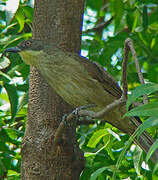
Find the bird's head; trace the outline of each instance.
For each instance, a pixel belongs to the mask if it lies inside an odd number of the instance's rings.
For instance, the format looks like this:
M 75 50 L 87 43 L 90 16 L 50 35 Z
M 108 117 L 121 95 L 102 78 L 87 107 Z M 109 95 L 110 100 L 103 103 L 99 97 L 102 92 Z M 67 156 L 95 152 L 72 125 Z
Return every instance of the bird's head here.
M 40 40 L 30 39 L 28 40 L 26 40 L 20 43 L 18 46 L 9 48 L 6 49 L 3 54 L 5 55 L 7 52 L 18 53 L 19 53 L 25 63 L 31 65 L 36 65 L 36 62 L 39 57 L 44 53 L 44 42 Z

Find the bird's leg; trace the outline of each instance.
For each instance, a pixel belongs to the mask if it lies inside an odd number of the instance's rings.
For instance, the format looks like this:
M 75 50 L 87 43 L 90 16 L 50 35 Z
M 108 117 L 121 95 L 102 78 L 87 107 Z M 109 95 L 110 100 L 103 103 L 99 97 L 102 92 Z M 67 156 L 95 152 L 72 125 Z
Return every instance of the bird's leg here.
M 59 125 L 54 136 L 54 143 L 55 145 L 59 144 L 62 138 L 63 133 L 65 129 L 69 124 L 73 122 L 74 123 L 75 123 L 75 127 L 76 127 L 79 121 L 80 116 L 79 113 L 82 110 L 86 110 L 88 108 L 96 107 L 96 105 L 95 104 L 91 104 L 86 106 L 81 106 L 72 111 L 73 112 L 68 115 L 69 114 L 65 114 L 62 118 L 62 120 Z M 75 121 L 74 120 L 75 118 Z
M 64 114 L 64 116 L 62 116 L 62 120 L 59 125 L 55 133 L 54 138 L 54 145 L 57 145 L 61 142 L 63 133 L 65 129 L 67 126 L 68 121 L 67 120 L 68 114 Z
M 76 118 L 74 119 L 76 119 L 76 123 L 78 123 L 81 116 L 80 117 L 79 112 L 82 110 L 87 110 L 85 109 L 96 107 L 96 104 L 89 104 L 89 105 L 77 107 L 76 109 L 72 111 L 72 114 L 74 114 Z M 84 117 L 85 119 L 85 116 Z
M 64 114 L 62 117 L 62 121 L 60 122 L 63 122 L 66 126 L 67 124 L 67 120 L 68 114 Z
M 72 111 L 72 115 L 73 113 L 75 115 L 75 119 L 74 117 L 75 120 L 75 124 L 76 123 L 78 122 L 80 118 L 79 111 L 80 111 L 82 107 L 80 107 L 76 108 L 76 109 Z

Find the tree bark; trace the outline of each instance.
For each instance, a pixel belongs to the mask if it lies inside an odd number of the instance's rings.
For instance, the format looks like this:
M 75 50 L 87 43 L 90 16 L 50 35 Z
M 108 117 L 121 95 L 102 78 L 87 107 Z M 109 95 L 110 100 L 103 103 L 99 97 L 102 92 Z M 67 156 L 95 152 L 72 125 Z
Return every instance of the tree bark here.
M 53 145 L 53 141 L 54 135 L 63 115 L 66 113 L 71 112 L 72 108 L 60 98 L 46 82 L 35 68 L 31 67 L 30 78 L 29 101 L 28 112 L 28 116 L 24 138 L 22 144 L 22 155 L 21 178 L 24 180 L 63 180 L 75 180 L 79 179 L 79 176 L 84 167 L 84 160 L 83 155 L 77 145 L 75 133 L 75 126 L 73 123 L 69 125 L 64 133 L 62 142 L 56 146 Z M 84 0 L 35 0 L 34 18 L 33 25 L 33 38 L 45 40 L 47 43 L 55 42 L 64 50 L 80 53 L 82 17 L 84 6 Z

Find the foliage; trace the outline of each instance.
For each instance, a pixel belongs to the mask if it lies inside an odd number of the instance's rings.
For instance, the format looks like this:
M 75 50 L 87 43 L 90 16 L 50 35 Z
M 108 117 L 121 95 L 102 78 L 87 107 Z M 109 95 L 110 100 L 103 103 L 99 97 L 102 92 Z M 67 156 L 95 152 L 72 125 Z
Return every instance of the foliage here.
M 28 83 L 29 67 L 23 64 L 23 63 L 19 56 L 14 54 L 6 58 L 1 58 L 0 63 L 0 179 L 5 179 L 6 177 L 9 179 L 20 179 L 20 166 L 21 162 L 20 147 L 21 141 L 24 134 L 25 126 L 25 122 L 27 114 L 27 110 L 26 105 L 28 100 L 27 95 L 28 87 Z M 0 45 L 0 49 L 2 54 L 4 48 L 14 46 L 26 38 L 31 37 L 31 26 L 33 11 L 32 7 L 30 7 L 29 2 L 21 3 L 20 1 L 14 0 L 14 4 L 17 6 L 13 6 L 13 0 L 9 0 L 7 1 L 0 1 L 0 39 L 1 37 Z
M 142 102 L 142 96 L 146 94 L 149 96 L 150 102 L 149 104 L 139 107 L 128 112 L 128 115 L 142 116 L 142 120 L 146 122 L 138 129 L 138 135 L 139 134 L 146 129 L 156 138 L 157 114 L 157 86 L 158 78 L 157 73 L 158 69 L 157 52 L 156 42 L 157 42 L 157 11 L 158 6 L 156 1 L 136 1 L 138 0 L 126 1 L 121 0 L 119 1 L 112 0 L 104 1 L 87 1 L 85 12 L 85 18 L 83 36 L 82 47 L 87 53 L 86 55 L 91 59 L 100 63 L 120 82 L 121 76 L 121 65 L 122 61 L 124 40 L 128 37 L 133 39 L 140 65 L 146 82 L 153 82 L 148 84 L 137 87 L 139 85 L 139 81 L 133 59 L 129 56 L 128 69 L 128 85 L 130 90 L 136 88 L 129 97 L 127 108 L 135 101 Z M 158 147 L 156 141 L 151 148 L 145 160 L 145 155 L 137 146 L 134 150 L 133 146 L 125 146 L 125 142 L 131 144 L 126 142 L 128 137 L 113 128 L 109 127 L 119 135 L 120 135 L 121 141 L 111 134 L 106 134 L 108 125 L 97 124 L 93 130 L 89 129 L 90 133 L 87 137 L 82 147 L 88 156 L 86 156 L 87 161 L 87 165 L 85 170 L 81 176 L 81 179 L 107 179 L 111 179 L 114 172 L 115 174 L 115 179 L 123 179 L 128 177 L 132 179 L 152 179 L 157 178 L 156 165 L 154 166 L 151 162 L 147 161 L 155 149 Z M 107 26 L 106 23 L 110 18 L 114 18 Z M 106 139 L 104 142 L 105 137 L 111 135 L 110 140 Z M 91 148 L 87 149 L 87 145 L 92 143 Z M 148 168 L 145 168 L 144 162 L 148 163 Z M 123 161 L 119 161 L 119 166 L 116 162 L 120 159 Z M 126 151 L 123 150 L 125 147 Z
M 89 58 L 102 64 L 115 78 L 120 84 L 124 41 L 128 37 L 133 39 L 139 61 L 141 67 L 146 81 L 151 83 L 138 87 L 139 83 L 134 62 L 131 56 L 129 57 L 128 70 L 128 82 L 129 90 L 133 90 L 130 96 L 127 104 L 127 108 L 135 101 L 142 101 L 142 96 L 145 94 L 149 95 L 150 103 L 142 106 L 130 111 L 125 115 L 141 115 L 144 122 L 138 131 L 139 136 L 147 127 L 153 137 L 157 138 L 157 121 L 157 107 L 158 73 L 158 50 L 157 46 L 158 36 L 158 23 L 157 18 L 158 6 L 157 1 L 153 0 L 143 1 L 145 0 L 118 0 L 120 1 L 112 0 L 86 0 L 83 26 L 82 45 L 82 49 L 81 53 Z M 86 159 L 86 167 L 82 173 L 80 179 L 85 180 L 89 179 L 94 180 L 111 179 L 114 173 L 117 179 L 122 179 L 126 178 L 135 179 L 157 179 L 157 170 L 158 164 L 154 165 L 148 160 L 152 153 L 158 145 L 157 139 L 146 156 L 137 146 L 125 147 L 129 137 L 110 125 L 96 121 L 96 124 L 88 126 L 83 126 L 78 127 L 77 132 L 78 141 L 81 148 L 84 151 Z M 6 58 L 0 59 L 0 151 L 0 179 L 20 179 L 20 165 L 21 161 L 20 152 L 20 145 L 24 132 L 27 113 L 28 87 L 29 67 L 23 63 L 19 56 L 15 54 L 11 54 Z M 12 6 L 14 0 L 4 0 L 0 2 L 0 52 L 2 53 L 5 48 L 17 45 L 21 41 L 31 36 L 33 9 L 31 0 L 15 0 L 16 6 Z M 145 156 L 148 166 L 144 165 Z M 119 169 L 117 165 L 121 155 L 121 160 L 119 163 Z M 146 117 L 145 111 L 150 114 Z M 126 151 L 122 150 L 126 147 Z

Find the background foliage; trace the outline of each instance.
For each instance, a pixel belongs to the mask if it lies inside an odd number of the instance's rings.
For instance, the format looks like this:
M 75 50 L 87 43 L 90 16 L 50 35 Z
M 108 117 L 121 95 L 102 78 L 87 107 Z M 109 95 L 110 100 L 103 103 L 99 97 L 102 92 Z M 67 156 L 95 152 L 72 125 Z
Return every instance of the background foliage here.
M 128 101 L 128 105 L 137 100 L 138 102 L 142 101 L 142 95 L 148 94 L 150 99 L 150 104 L 130 112 L 126 115 L 140 115 L 145 122 L 139 129 L 139 134 L 146 128 L 156 140 L 157 136 L 158 104 L 158 98 L 157 94 L 158 88 L 157 81 L 158 83 L 158 49 L 157 45 L 158 39 L 158 4 L 156 0 L 129 0 L 86 0 L 84 16 L 82 42 L 82 50 L 80 54 L 100 63 L 121 84 L 121 67 L 123 56 L 123 50 L 124 40 L 128 37 L 133 39 L 137 54 L 146 82 L 153 82 L 144 86 L 137 87 L 139 83 L 134 63 L 132 57 L 129 58 L 128 69 L 128 80 L 129 90 L 134 90 Z M 127 146 L 129 137 L 107 123 L 104 124 L 97 121 L 94 125 L 88 126 L 82 126 L 78 127 L 77 132 L 78 141 L 81 148 L 84 151 L 86 159 L 86 168 L 82 173 L 80 179 L 85 180 L 89 179 L 92 180 L 98 179 L 99 180 L 110 179 L 115 176 L 115 179 L 122 179 L 126 178 L 135 179 L 157 179 L 158 177 L 156 169 L 158 165 L 154 165 L 148 160 L 151 154 L 158 145 L 158 141 L 153 145 L 151 150 L 147 156 L 136 146 Z M 29 66 L 25 65 L 17 54 L 10 54 L 6 57 L 0 59 L 0 179 L 20 179 L 20 165 L 21 161 L 20 150 L 20 145 L 25 129 L 25 123 L 27 116 L 28 87 L 29 71 Z M 5 48 L 16 45 L 23 40 L 31 37 L 33 10 L 32 0 L 0 0 L 0 52 L 2 53 Z

